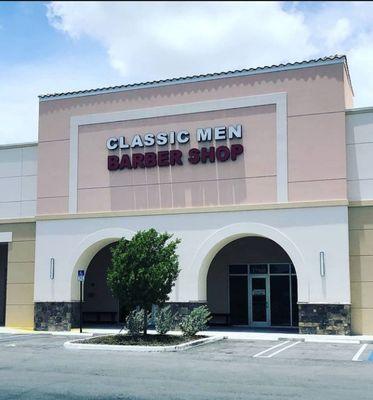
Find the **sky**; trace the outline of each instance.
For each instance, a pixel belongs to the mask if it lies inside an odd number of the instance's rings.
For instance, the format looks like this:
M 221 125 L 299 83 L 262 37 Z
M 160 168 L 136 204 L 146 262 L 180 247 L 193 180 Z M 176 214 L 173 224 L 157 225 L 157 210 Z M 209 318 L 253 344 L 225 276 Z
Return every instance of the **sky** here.
M 299 61 L 337 54 L 347 54 L 355 95 L 355 107 L 373 106 L 373 4 L 369 2 L 168 2 L 58 2 L 0 2 L 0 144 L 36 141 L 38 128 L 38 95 L 93 88 L 205 73 L 217 72 Z

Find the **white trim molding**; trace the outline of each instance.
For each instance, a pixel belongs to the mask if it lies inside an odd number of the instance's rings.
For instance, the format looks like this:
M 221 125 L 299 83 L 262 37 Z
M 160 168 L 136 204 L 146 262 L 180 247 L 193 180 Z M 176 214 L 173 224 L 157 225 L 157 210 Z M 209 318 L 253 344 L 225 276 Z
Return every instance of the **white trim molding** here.
M 0 232 L 0 243 L 7 243 L 12 242 L 12 232 Z
M 69 182 L 69 213 L 73 214 L 77 213 L 78 171 L 78 161 L 79 127 L 85 125 L 90 125 L 102 123 L 109 123 L 143 119 L 197 113 L 258 106 L 271 105 L 276 105 L 276 136 L 277 146 L 276 150 L 277 162 L 277 202 L 288 202 L 288 178 L 287 155 L 287 93 L 281 92 L 262 95 L 222 99 L 166 106 L 129 110 L 109 113 L 91 114 L 71 117 L 70 122 L 70 159 Z

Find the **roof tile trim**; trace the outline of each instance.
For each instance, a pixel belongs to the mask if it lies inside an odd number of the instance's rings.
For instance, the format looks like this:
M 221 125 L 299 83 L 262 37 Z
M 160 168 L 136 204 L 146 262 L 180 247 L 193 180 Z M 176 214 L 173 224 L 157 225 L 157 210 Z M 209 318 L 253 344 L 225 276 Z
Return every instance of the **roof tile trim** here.
M 135 89 L 158 87 L 176 84 L 181 84 L 226 78 L 252 75 L 256 74 L 274 72 L 311 67 L 315 66 L 342 63 L 344 63 L 350 86 L 352 88 L 346 55 L 335 55 L 326 57 L 298 62 L 259 67 L 254 68 L 206 74 L 183 77 L 173 78 L 162 80 L 137 83 L 100 88 L 59 93 L 47 94 L 39 96 L 39 101 L 44 101 L 102 94 L 117 92 Z

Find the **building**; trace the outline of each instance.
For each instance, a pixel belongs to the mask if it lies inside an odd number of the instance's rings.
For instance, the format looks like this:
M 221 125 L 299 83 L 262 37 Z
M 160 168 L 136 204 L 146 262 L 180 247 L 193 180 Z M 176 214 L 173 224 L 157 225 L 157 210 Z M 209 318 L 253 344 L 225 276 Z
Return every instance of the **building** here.
M 38 143 L 0 147 L 0 170 L 0 321 L 7 326 L 33 326 L 38 330 L 64 330 L 76 326 L 79 295 L 78 270 L 86 270 L 84 316 L 86 322 L 109 322 L 118 320 L 118 306 L 108 291 L 105 280 L 110 245 L 122 237 L 130 238 L 137 230 L 151 228 L 172 233 L 182 240 L 178 250 L 182 270 L 170 298 L 174 307 L 183 310 L 207 303 L 218 323 L 264 327 L 298 326 L 304 333 L 373 334 L 373 133 L 373 108 L 353 109 L 353 94 L 346 57 L 335 56 L 290 64 L 75 92 L 40 96 Z

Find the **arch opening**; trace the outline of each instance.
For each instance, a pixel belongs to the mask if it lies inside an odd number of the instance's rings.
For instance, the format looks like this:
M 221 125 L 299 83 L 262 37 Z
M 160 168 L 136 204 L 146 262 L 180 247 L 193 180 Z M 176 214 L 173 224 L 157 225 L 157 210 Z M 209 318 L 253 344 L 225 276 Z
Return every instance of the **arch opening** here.
M 121 322 L 121 318 L 120 305 L 117 299 L 114 298 L 107 284 L 107 272 L 111 262 L 111 248 L 118 242 L 114 242 L 104 246 L 94 255 L 87 267 L 84 283 L 83 300 L 83 324 L 113 324 Z
M 256 328 L 298 328 L 298 284 L 297 275 L 292 260 L 286 251 L 276 242 L 268 238 L 260 236 L 246 236 L 239 238 L 234 238 L 217 251 L 209 265 L 206 278 L 207 292 L 207 304 L 213 315 L 212 324 L 238 325 Z

